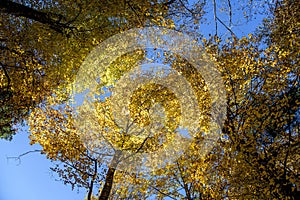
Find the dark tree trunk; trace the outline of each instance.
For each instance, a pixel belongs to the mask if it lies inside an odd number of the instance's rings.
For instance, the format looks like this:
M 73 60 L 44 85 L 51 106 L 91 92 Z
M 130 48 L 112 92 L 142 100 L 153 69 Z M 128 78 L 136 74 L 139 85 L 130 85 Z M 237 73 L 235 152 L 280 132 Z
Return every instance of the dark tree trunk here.
M 117 150 L 113 158 L 106 174 L 105 183 L 100 195 L 98 199 L 99 200 L 106 200 L 108 199 L 112 188 L 114 176 L 115 171 L 120 159 L 122 152 L 119 150 Z

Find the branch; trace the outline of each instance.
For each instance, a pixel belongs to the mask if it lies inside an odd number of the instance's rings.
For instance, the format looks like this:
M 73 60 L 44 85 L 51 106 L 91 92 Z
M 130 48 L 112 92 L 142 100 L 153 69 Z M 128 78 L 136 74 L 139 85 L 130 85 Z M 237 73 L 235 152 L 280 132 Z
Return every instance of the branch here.
M 52 29 L 59 33 L 65 34 L 67 30 L 71 30 L 76 28 L 68 25 L 68 23 L 61 23 L 61 20 L 66 18 L 61 15 L 53 13 L 45 13 L 34 9 L 24 5 L 8 0 L 1 0 L 0 3 L 0 12 L 4 13 L 11 14 L 17 17 L 24 17 L 41 23 L 47 25 Z
M 229 22 L 229 26 L 233 25 L 232 24 L 232 10 L 231 1 L 230 0 L 226 0 L 228 1 L 229 13 L 229 18 L 230 16 Z
M 174 200 L 175 200 L 177 199 L 164 192 L 154 186 L 150 185 L 149 186 L 151 187 L 161 194 Z
M 130 3 L 130 1 L 125 1 L 125 3 L 127 3 L 130 8 L 134 13 L 136 16 L 138 20 L 142 27 L 143 23 L 140 18 L 139 14 L 137 13 L 135 9 Z
M 169 1 L 164 3 L 165 6 L 168 6 L 174 3 L 175 1 L 176 0 L 171 0 Z
M 75 164 L 71 164 L 66 161 L 63 161 L 61 162 L 68 166 L 72 168 L 77 171 L 78 171 L 84 175 L 85 174 L 91 177 L 94 175 L 92 174 L 91 174 L 82 170 L 74 165 Z M 70 160 L 68 157 L 66 158 L 69 160 Z
M 217 10 L 216 5 L 216 0 L 213 0 L 213 5 L 214 15 L 215 27 L 215 31 L 216 31 L 215 35 L 218 35 L 218 31 L 217 18 L 217 12 L 216 8 Z
M 184 4 L 185 3 L 181 1 L 183 0 L 179 0 L 180 4 L 189 12 L 194 16 L 195 16 L 195 13 Z
M 216 18 L 229 32 L 230 30 L 230 34 L 231 33 L 233 37 L 237 38 L 234 32 L 222 21 L 217 17 Z M 231 22 L 230 21 L 230 23 L 231 23 Z
M 7 159 L 16 159 L 14 160 L 19 162 L 18 163 L 17 165 L 20 165 L 21 161 L 21 157 L 22 157 L 28 154 L 38 152 L 42 152 L 42 150 L 31 150 L 33 151 L 28 151 L 16 157 L 7 157 Z
M 7 87 L 9 90 L 10 87 L 11 79 L 6 69 L 5 65 L 1 62 L 0 63 L 0 64 L 2 68 L 7 79 Z
M 98 168 L 97 160 L 94 160 L 94 173 L 89 186 L 88 197 L 87 195 L 88 200 L 91 200 L 92 198 L 92 194 L 94 182 L 97 176 L 98 171 L 97 166 Z
M 187 184 L 184 179 L 183 173 L 179 165 L 178 161 L 176 161 L 177 167 L 179 171 L 180 176 L 183 182 L 183 187 L 187 196 L 185 197 L 189 200 L 192 200 L 190 192 Z

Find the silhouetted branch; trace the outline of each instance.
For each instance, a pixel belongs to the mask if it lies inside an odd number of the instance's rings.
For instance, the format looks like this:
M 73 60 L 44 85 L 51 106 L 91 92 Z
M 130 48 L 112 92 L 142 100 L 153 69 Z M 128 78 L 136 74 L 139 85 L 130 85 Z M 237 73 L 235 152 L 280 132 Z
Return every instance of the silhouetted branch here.
M 48 12 L 49 13 L 42 12 L 29 7 L 9 0 L 1 0 L 0 3 L 0 12 L 11 14 L 18 17 L 23 17 L 37 21 L 43 24 L 49 25 L 49 27 L 57 32 L 64 34 L 69 30 L 69 31 L 75 29 L 76 29 L 76 27 L 72 27 L 67 23 L 63 23 L 60 21 L 65 20 L 65 17 L 59 14 L 52 13 Z
M 42 152 L 42 150 L 31 150 L 33 151 L 28 151 L 16 157 L 7 157 L 7 159 L 15 159 L 13 160 L 18 161 L 18 165 L 20 165 L 21 161 L 21 159 L 22 157 L 31 153 L 40 152 Z

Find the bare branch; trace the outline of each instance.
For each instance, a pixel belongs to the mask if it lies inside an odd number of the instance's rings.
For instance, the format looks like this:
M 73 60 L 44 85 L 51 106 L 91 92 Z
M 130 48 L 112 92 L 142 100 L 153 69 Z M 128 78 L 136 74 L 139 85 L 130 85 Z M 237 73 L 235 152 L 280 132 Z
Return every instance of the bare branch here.
M 214 15 L 215 27 L 215 31 L 216 31 L 215 35 L 218 35 L 218 30 L 217 17 L 217 13 L 216 0 L 213 0 L 213 5 Z
M 179 0 L 180 4 L 189 12 L 194 16 L 195 15 L 197 15 L 183 3 L 182 0 Z
M 232 24 L 232 10 L 231 1 L 229 0 L 227 0 L 229 9 L 229 26 L 233 25 Z
M 91 200 L 92 196 L 93 186 L 94 186 L 94 182 L 97 176 L 98 171 L 97 167 L 98 169 L 98 165 L 97 160 L 94 160 L 94 173 L 91 180 L 88 191 L 88 197 L 87 195 L 88 200 Z
M 237 37 L 233 31 L 221 20 L 217 17 L 215 18 L 230 32 L 233 37 Z M 231 23 L 231 22 L 230 21 L 230 23 Z
M 176 200 L 177 199 L 164 192 L 154 186 L 150 185 L 150 187 L 151 187 L 161 194 L 172 199 Z
M 13 160 L 18 161 L 18 164 L 16 165 L 20 165 L 21 163 L 21 159 L 22 157 L 31 153 L 40 152 L 42 152 L 42 150 L 31 150 L 33 151 L 28 151 L 16 157 L 7 157 L 7 159 L 15 159 Z

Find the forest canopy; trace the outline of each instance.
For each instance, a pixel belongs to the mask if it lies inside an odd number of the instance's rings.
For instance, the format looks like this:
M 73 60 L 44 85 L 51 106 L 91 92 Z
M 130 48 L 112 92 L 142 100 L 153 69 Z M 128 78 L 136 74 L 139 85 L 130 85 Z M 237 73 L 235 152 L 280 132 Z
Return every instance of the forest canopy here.
M 143 0 L 128 1 L 110 0 L 89 0 L 79 1 L 57 0 L 48 1 L 38 0 L 0 0 L 0 138 L 11 141 L 18 132 L 17 127 L 28 125 L 30 144 L 38 144 L 41 148 L 41 153 L 54 163 L 52 169 L 58 178 L 73 189 L 78 187 L 86 189 L 86 199 L 282 199 L 300 199 L 300 86 L 300 56 L 300 4 L 296 1 L 282 0 L 266 1 L 234 1 Z M 235 29 L 239 24 L 253 21 L 258 16 L 264 18 L 252 33 L 245 35 Z M 199 70 L 197 63 L 209 66 L 209 73 Z M 148 44 L 159 44 L 157 49 L 142 45 L 143 41 Z M 156 30 L 157 38 L 142 30 Z M 160 43 L 172 48 L 161 49 Z M 212 29 L 201 28 L 208 24 Z M 154 161 L 149 164 L 144 159 Z M 194 48 L 202 50 L 195 53 Z M 211 15 L 211 21 L 206 20 Z

